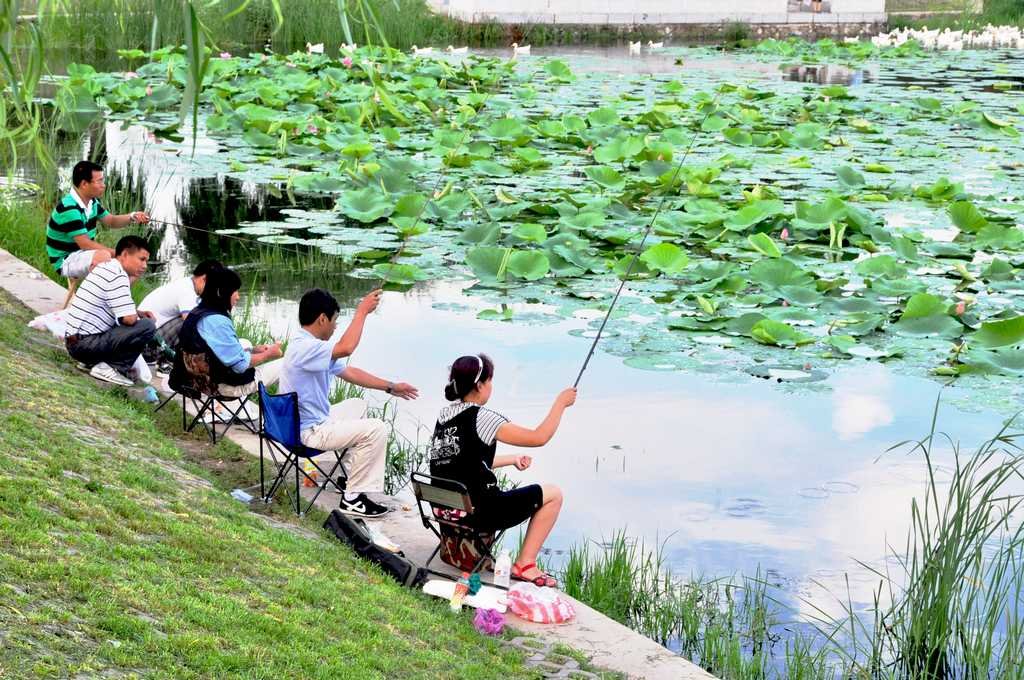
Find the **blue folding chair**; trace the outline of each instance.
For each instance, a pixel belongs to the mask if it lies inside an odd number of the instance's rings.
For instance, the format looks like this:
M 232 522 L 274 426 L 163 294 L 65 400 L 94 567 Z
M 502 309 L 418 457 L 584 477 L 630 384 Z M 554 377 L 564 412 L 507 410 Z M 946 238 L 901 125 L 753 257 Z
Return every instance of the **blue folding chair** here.
M 327 452 L 304 446 L 300 441 L 298 398 L 295 392 L 271 395 L 260 381 L 258 388 L 260 411 L 260 482 L 262 499 L 267 503 L 271 502 L 294 468 L 295 486 L 295 511 L 300 516 L 305 515 L 325 489 L 332 486 L 339 493 L 344 493 L 346 477 L 342 459 L 347 449 L 334 451 L 335 463 L 329 471 L 324 470 L 314 458 Z M 303 511 L 301 504 L 301 481 L 303 477 L 316 487 L 315 494 Z M 264 469 L 265 449 L 277 471 L 268 491 L 266 487 Z M 304 460 L 309 460 L 322 481 L 318 482 L 301 466 Z

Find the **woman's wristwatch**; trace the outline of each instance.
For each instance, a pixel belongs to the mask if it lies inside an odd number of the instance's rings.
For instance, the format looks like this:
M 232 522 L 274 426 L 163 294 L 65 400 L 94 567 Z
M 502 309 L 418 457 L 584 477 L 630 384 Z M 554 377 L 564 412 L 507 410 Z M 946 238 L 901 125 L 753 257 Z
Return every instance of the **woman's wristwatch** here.
M 392 394 L 393 392 L 394 387 L 394 383 L 389 381 L 384 391 L 389 394 Z

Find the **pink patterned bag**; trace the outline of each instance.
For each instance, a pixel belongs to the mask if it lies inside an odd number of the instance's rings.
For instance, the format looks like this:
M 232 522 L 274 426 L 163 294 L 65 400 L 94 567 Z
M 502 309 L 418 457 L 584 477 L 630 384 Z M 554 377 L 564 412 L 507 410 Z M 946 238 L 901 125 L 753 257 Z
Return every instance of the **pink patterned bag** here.
M 509 610 L 520 618 L 537 623 L 561 624 L 570 621 L 575 617 L 575 610 L 567 598 L 554 588 L 540 587 L 530 582 L 516 583 L 510 588 L 508 596 Z

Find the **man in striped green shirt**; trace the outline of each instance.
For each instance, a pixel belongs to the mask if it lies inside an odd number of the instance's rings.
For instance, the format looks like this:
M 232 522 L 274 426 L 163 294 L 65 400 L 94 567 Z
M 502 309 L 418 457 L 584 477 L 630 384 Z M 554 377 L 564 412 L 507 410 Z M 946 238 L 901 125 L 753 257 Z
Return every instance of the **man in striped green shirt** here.
M 111 260 L 115 251 L 95 241 L 99 222 L 114 229 L 137 223 L 146 224 L 149 220 L 148 214 L 140 211 L 122 215 L 114 215 L 108 212 L 99 201 L 105 190 L 105 184 L 102 167 L 89 161 L 81 161 L 74 166 L 72 173 L 72 189 L 57 205 L 51 214 L 46 231 L 46 250 L 53 268 L 67 278 L 83 279 L 96 265 Z

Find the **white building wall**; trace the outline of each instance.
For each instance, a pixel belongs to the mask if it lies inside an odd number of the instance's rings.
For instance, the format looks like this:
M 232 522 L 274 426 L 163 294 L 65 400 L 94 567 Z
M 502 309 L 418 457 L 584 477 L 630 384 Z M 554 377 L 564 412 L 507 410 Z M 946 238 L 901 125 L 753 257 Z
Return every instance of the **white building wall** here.
M 507 23 L 639 24 L 662 24 L 715 23 L 733 21 L 752 23 L 783 23 L 809 20 L 805 14 L 794 15 L 789 13 L 789 0 L 447 0 L 447 10 L 450 16 L 471 22 L 491 20 Z M 824 22 L 852 22 L 885 20 L 885 0 L 831 0 L 831 13 L 816 14 L 812 20 Z

